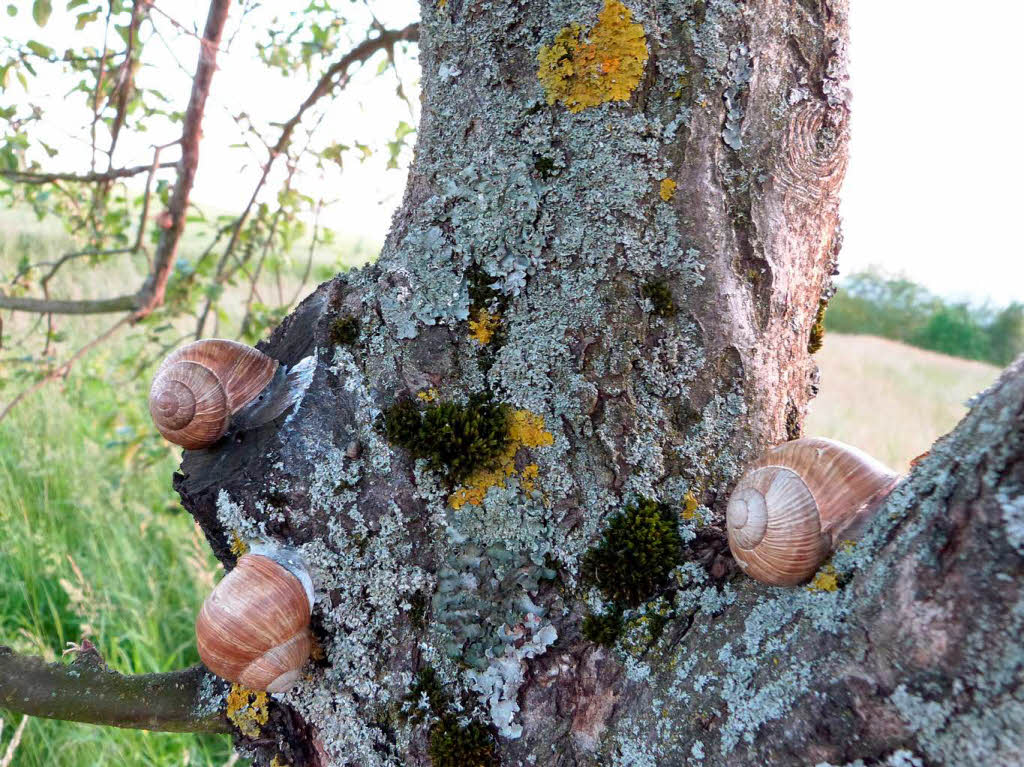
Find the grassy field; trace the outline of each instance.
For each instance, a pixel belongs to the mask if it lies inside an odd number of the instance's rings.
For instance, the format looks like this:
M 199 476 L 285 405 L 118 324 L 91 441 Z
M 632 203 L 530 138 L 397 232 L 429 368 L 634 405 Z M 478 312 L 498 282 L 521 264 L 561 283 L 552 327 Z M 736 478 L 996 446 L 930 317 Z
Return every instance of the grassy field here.
M 876 337 L 829 333 L 817 358 L 821 373 L 820 393 L 813 403 L 803 431 L 806 435 L 834 438 L 857 446 L 899 471 L 905 471 L 913 458 L 927 451 L 936 438 L 950 431 L 967 412 L 966 401 L 993 382 L 1000 371 L 992 365 L 956 358 Z
M 0 427 L 0 643 L 54 660 L 68 644 L 89 636 L 115 670 L 137 673 L 169 670 L 197 662 L 193 630 L 194 613 L 215 580 L 217 569 L 204 541 L 171 490 L 170 479 L 176 464 L 176 453 L 148 435 L 144 377 L 134 379 L 118 361 L 124 349 L 106 349 L 93 354 L 63 385 L 53 385 L 23 403 Z M 877 338 L 830 334 L 817 358 L 821 367 L 821 394 L 813 404 L 805 432 L 854 443 L 901 470 L 965 413 L 963 402 L 996 378 L 996 368 L 927 352 Z M 136 732 L 30 719 L 11 767 L 114 767 L 142 765 L 227 766 L 234 759 L 228 738 Z M 8 715 L 0 742 L 0 760 L 20 718 Z

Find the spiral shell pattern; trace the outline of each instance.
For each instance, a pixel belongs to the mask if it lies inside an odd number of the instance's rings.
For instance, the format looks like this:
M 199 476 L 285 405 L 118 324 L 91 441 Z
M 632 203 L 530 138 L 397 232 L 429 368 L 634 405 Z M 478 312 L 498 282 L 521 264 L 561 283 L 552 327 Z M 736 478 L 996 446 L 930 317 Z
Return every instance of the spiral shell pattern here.
M 232 341 L 217 339 L 207 339 L 184 346 L 170 355 L 158 370 L 150 390 L 150 411 L 157 428 L 166 439 L 187 449 L 197 449 L 211 445 L 226 432 L 231 415 L 256 397 L 272 380 L 278 366 L 278 362 L 251 347 Z
M 205 665 L 218 676 L 256 690 L 282 692 L 293 685 L 310 654 L 312 641 L 309 629 L 311 606 L 306 588 L 298 577 L 269 557 L 257 554 L 248 554 L 240 558 L 236 566 L 217 586 L 203 604 L 196 622 L 196 634 L 199 653 Z
M 771 450 L 752 464 L 738 482 L 727 507 L 726 520 L 730 549 L 743 570 L 753 578 L 775 585 L 792 586 L 808 580 L 829 555 L 834 545 L 857 532 L 879 500 L 891 490 L 898 478 L 894 472 L 856 448 L 826 439 L 802 439 L 785 443 Z

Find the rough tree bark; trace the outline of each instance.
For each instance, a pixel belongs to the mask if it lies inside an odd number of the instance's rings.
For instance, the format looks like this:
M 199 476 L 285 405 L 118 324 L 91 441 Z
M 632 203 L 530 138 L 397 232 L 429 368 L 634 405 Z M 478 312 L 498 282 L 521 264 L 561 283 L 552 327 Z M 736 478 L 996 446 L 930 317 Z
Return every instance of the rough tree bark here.
M 313 386 L 292 416 L 185 457 L 175 487 L 228 568 L 234 538 L 274 540 L 302 549 L 318 590 L 313 626 L 324 653 L 248 748 L 262 766 L 272 760 L 327 765 L 431 764 L 442 765 L 444 742 L 485 744 L 463 764 L 483 764 L 489 740 L 502 765 L 877 764 L 1020 764 L 1021 760 L 1022 501 L 1024 384 L 1018 366 L 896 492 L 862 542 L 834 558 L 838 588 L 781 590 L 761 586 L 737 574 L 721 534 L 725 498 L 746 460 L 767 446 L 797 436 L 817 375 L 808 347 L 839 249 L 837 194 L 846 161 L 846 4 L 841 0 L 681 1 L 548 0 L 530 3 L 429 0 L 422 7 L 423 116 L 406 195 L 378 263 L 324 284 L 262 346 L 288 365 L 313 352 L 319 357 Z M 640 498 L 656 499 L 679 513 L 685 560 L 655 595 L 623 615 L 626 628 L 611 649 L 583 638 L 580 624 L 605 603 L 582 566 L 611 519 Z M 461 487 L 383 437 L 380 414 L 405 399 L 424 409 L 484 393 L 514 410 L 516 454 L 497 476 L 460 476 Z

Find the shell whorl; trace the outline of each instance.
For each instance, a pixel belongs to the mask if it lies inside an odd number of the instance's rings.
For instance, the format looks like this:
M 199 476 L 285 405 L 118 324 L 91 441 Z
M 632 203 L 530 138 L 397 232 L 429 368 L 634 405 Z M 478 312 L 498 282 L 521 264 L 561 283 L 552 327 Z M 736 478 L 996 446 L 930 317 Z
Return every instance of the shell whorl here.
M 305 584 L 296 575 L 267 556 L 250 553 L 240 558 L 235 568 L 221 581 L 203 604 L 196 621 L 196 634 L 200 657 L 211 671 L 221 677 L 253 689 L 281 693 L 294 683 L 310 653 L 312 640 L 309 628 L 311 606 Z
M 879 462 L 857 449 L 832 440 L 818 439 L 800 439 L 775 447 L 753 463 L 737 484 L 727 507 L 727 531 L 731 550 L 743 570 L 756 579 L 777 585 L 796 585 L 811 577 L 839 541 L 856 533 L 878 501 L 894 486 L 898 476 Z
M 150 411 L 157 428 L 165 438 L 188 449 L 197 449 L 211 445 L 225 433 L 231 416 L 255 398 L 273 379 L 278 366 L 277 361 L 251 347 L 230 340 L 206 339 L 189 344 L 173 352 L 158 369 L 150 391 Z

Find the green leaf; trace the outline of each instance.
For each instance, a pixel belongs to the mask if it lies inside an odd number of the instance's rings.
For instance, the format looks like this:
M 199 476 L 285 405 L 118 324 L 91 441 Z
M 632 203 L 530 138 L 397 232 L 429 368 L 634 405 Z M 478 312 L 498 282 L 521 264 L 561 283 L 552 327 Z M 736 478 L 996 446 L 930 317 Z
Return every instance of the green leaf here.
M 52 7 L 51 0 L 34 0 L 32 12 L 34 19 L 38 26 L 43 27 L 46 25 L 52 12 Z
M 8 4 L 6 10 L 9 17 L 14 17 L 17 15 L 18 11 L 17 7 L 12 4 Z
M 67 7 L 68 12 L 82 5 L 85 5 L 89 0 L 69 0 L 66 7 Z
M 41 57 L 48 58 L 54 54 L 53 49 L 35 40 L 30 40 L 25 44 L 32 52 Z

